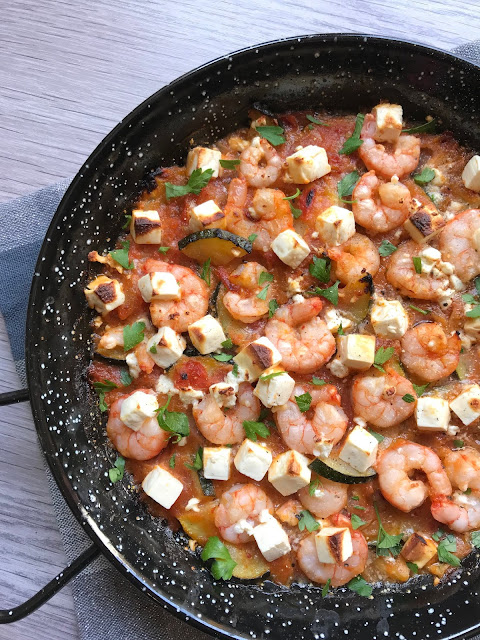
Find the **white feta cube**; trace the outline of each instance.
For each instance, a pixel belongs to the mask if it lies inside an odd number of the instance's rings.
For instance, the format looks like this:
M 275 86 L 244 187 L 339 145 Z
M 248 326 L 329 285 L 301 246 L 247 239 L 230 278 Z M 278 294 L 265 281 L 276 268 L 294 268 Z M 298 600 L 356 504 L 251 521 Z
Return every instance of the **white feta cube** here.
M 178 393 L 180 401 L 185 405 L 194 405 L 201 401 L 204 397 L 204 392 L 199 389 L 195 389 L 191 387 L 187 387 L 189 388 L 179 390 Z
M 320 563 L 335 564 L 344 563 L 353 553 L 353 547 L 350 529 L 337 527 L 323 527 L 315 535 L 315 541 L 317 556 Z
M 415 415 L 418 429 L 426 431 L 440 431 L 447 432 L 450 419 L 450 410 L 447 400 L 433 396 L 423 396 L 418 398 L 415 410 Z
M 376 335 L 386 338 L 393 339 L 400 339 L 408 329 L 409 323 L 408 315 L 399 300 L 386 300 L 382 298 L 377 298 L 371 309 L 371 322 Z
M 338 310 L 333 307 L 330 307 L 324 312 L 323 317 L 329 331 L 333 334 L 337 333 L 341 325 L 343 331 L 349 330 L 353 325 L 352 321 L 341 314 Z
M 230 476 L 231 447 L 204 447 L 203 452 L 203 474 L 206 479 L 219 480 L 228 480 Z
M 152 272 L 141 277 L 138 281 L 137 285 L 144 301 L 149 303 L 153 300 L 173 300 L 178 301 L 181 297 L 179 284 L 171 272 Z
M 267 561 L 271 562 L 290 552 L 291 548 L 288 537 L 282 526 L 270 513 L 268 518 L 264 518 L 266 521 L 253 528 L 253 535 L 260 551 Z
M 477 384 L 467 385 L 467 388 L 454 399 L 450 404 L 451 409 L 465 425 L 469 425 L 480 416 L 480 386 Z
M 270 340 L 265 336 L 251 342 L 238 353 L 233 359 L 236 364 L 242 369 L 244 379 L 251 382 L 256 381 L 265 370 L 277 365 L 281 362 L 281 356 L 279 352 Z
M 470 189 L 477 192 L 480 192 L 480 156 L 475 154 L 469 161 L 466 165 L 462 173 L 462 179 L 466 188 Z
M 321 147 L 313 145 L 309 145 L 300 149 L 286 158 L 286 162 L 288 169 L 289 178 L 295 183 L 300 184 L 307 184 L 330 173 L 331 169 L 325 149 Z
M 147 475 L 142 482 L 142 487 L 145 493 L 156 502 L 166 509 L 170 509 L 180 495 L 183 489 L 183 484 L 169 472 L 159 466 L 155 466 Z
M 141 391 L 136 391 L 123 400 L 120 410 L 120 419 L 126 426 L 134 431 L 138 431 L 146 419 L 155 417 L 159 406 L 155 395 Z
M 221 349 L 222 343 L 227 339 L 219 322 L 212 315 L 207 315 L 192 324 L 188 327 L 188 332 L 193 345 L 202 355 L 214 352 Z
M 239 472 L 248 477 L 258 481 L 262 480 L 269 468 L 272 462 L 272 455 L 269 449 L 261 445 L 246 438 L 242 443 L 234 459 L 234 465 Z
M 271 248 L 280 260 L 292 268 L 298 267 L 301 263 L 310 253 L 310 249 L 308 245 L 302 237 L 292 229 L 287 229 L 276 236 L 274 240 L 271 244 Z
M 176 362 L 182 355 L 186 347 L 186 341 L 182 336 L 169 327 L 161 327 L 155 335 L 150 338 L 147 344 L 147 350 L 150 356 L 158 366 L 166 369 Z
M 221 170 L 220 164 L 221 154 L 219 150 L 202 147 L 199 146 L 189 151 L 186 166 L 188 175 L 191 175 L 192 172 L 197 169 L 204 171 L 208 169 L 213 169 L 212 177 L 214 178 L 218 177 Z
M 124 303 L 125 299 L 122 286 L 116 279 L 112 279 L 105 276 L 101 275 L 88 284 L 84 291 L 89 307 L 94 308 L 98 313 L 103 314 L 108 313 Z
M 217 205 L 214 200 L 210 200 L 193 207 L 190 211 L 190 229 L 193 231 L 199 231 L 206 228 L 225 228 L 225 215 Z
M 287 373 L 283 370 L 277 367 L 273 367 L 264 371 L 260 377 L 254 390 L 254 395 L 257 396 L 265 407 L 281 406 L 287 402 L 293 391 L 295 384 L 295 380 Z
M 348 435 L 339 454 L 339 458 L 360 472 L 364 472 L 374 464 L 376 460 L 378 447 L 378 441 L 372 434 L 361 426 L 357 425 Z
M 294 450 L 290 450 L 275 457 L 268 471 L 268 481 L 284 496 L 290 495 L 309 484 L 311 479 L 311 471 L 308 466 L 310 461 L 307 457 Z
M 136 355 L 134 352 L 131 352 L 126 355 L 125 361 L 128 366 L 130 376 L 134 379 L 138 378 L 141 372 L 141 368 Z
M 321 240 L 328 246 L 339 246 L 351 238 L 355 233 L 355 220 L 352 211 L 345 208 L 334 205 L 325 210 L 317 216 L 315 226 Z
M 393 143 L 397 141 L 401 133 L 403 124 L 403 110 L 401 105 L 386 103 L 381 103 L 373 108 L 372 112 L 376 120 L 376 130 L 374 135 L 374 139 L 379 142 L 388 142 Z
M 337 347 L 340 360 L 344 366 L 350 369 L 361 370 L 365 370 L 372 366 L 375 356 L 375 349 L 376 341 L 375 336 L 359 334 L 350 334 L 337 337 Z
M 414 531 L 409 537 L 405 543 L 401 551 L 401 554 L 406 561 L 416 564 L 418 568 L 423 568 L 437 553 L 437 544 L 430 538 Z
M 133 210 L 130 228 L 130 232 L 134 240 L 138 244 L 160 244 L 162 239 L 162 232 L 160 219 L 158 211 L 154 210 Z
M 212 396 L 217 404 L 220 408 L 231 408 L 235 406 L 236 400 L 236 393 L 238 389 L 238 385 L 234 385 L 227 382 L 220 382 L 212 384 L 209 388 L 209 391 Z
M 341 379 L 346 377 L 350 372 L 347 366 L 345 366 L 338 356 L 337 356 L 326 365 L 333 375 Z

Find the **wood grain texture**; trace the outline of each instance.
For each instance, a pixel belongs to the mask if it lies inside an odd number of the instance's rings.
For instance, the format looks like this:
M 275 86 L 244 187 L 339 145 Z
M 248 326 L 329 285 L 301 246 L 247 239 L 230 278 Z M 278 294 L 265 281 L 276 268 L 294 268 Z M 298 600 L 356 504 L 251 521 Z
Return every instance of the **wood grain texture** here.
M 282 0 L 153 0 L 74 0 L 0 0 L 0 200 L 5 201 L 74 174 L 107 132 L 135 106 L 166 83 L 194 67 L 233 50 L 264 41 L 307 33 L 352 31 L 407 38 L 446 49 L 480 38 L 477 0 L 417 0 L 408 4 L 403 0 L 383 1 L 342 0 L 304 1 Z M 28 405 L 0 408 L 0 607 L 18 604 L 64 567 L 65 560 Z M 68 587 L 27 620 L 0 628 L 0 639 L 16 640 L 41 639 L 76 639 L 78 635 L 71 594 Z M 3 324 L 0 328 L 0 391 L 16 388 L 18 384 Z

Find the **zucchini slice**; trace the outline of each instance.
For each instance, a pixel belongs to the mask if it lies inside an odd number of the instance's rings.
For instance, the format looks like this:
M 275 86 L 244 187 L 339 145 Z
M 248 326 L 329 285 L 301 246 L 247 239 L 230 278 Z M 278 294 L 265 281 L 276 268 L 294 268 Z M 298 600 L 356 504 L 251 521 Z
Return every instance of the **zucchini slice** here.
M 252 251 L 252 243 L 247 239 L 222 229 L 212 228 L 200 231 L 190 234 L 179 241 L 178 246 L 181 251 L 189 257 L 202 264 L 210 258 L 213 265 L 223 265 L 227 264 L 236 258 L 243 257 Z
M 364 472 L 360 472 L 338 458 L 327 458 L 316 458 L 308 467 L 321 476 L 334 482 L 349 484 L 357 484 L 366 482 L 376 477 L 377 473 L 371 468 Z

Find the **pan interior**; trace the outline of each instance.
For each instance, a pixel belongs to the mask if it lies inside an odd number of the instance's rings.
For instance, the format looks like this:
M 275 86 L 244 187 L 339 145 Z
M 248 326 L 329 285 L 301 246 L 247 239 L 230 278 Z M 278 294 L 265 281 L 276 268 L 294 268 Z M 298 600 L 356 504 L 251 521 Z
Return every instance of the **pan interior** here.
M 89 275 L 87 251 L 112 248 L 125 217 L 148 181 L 149 174 L 158 167 L 184 162 L 190 141 L 208 144 L 245 123 L 249 107 L 257 102 L 275 112 L 298 108 L 327 109 L 339 112 L 364 112 L 383 99 L 402 104 L 408 119 L 423 121 L 428 114 L 438 119 L 443 128 L 452 130 L 462 143 L 480 150 L 480 123 L 479 68 L 446 54 L 409 43 L 359 36 L 332 35 L 295 38 L 248 49 L 200 68 L 158 92 L 129 115 L 98 147 L 76 177 L 61 204 L 49 230 L 39 258 L 31 294 L 27 336 L 27 366 L 33 410 L 41 442 L 57 481 L 76 515 L 103 550 L 134 582 L 193 622 L 218 634 L 238 638 L 287 635 L 291 638 L 339 638 L 351 634 L 360 639 L 389 635 L 445 638 L 459 635 L 477 625 L 480 596 L 473 585 L 479 573 L 478 554 L 471 554 L 461 571 L 435 589 L 430 578 L 420 577 L 404 586 L 390 585 L 376 587 L 373 601 L 343 589 L 323 600 L 320 588 L 295 585 L 289 590 L 270 583 L 215 583 L 181 533 L 176 534 L 148 514 L 127 479 L 112 486 L 107 476 L 116 456 L 108 445 L 96 396 L 89 390 L 85 374 L 91 355 L 89 312 L 82 292 Z

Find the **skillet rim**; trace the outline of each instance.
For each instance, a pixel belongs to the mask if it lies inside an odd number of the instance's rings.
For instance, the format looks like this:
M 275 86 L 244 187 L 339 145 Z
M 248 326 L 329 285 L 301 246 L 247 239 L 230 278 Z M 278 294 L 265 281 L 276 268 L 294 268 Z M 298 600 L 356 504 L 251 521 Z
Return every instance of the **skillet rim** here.
M 417 51 L 432 55 L 441 60 L 464 64 L 467 73 L 471 71 L 479 72 L 480 66 L 462 56 L 434 46 L 425 45 L 414 40 L 350 32 L 307 34 L 276 39 L 245 47 L 213 59 L 183 74 L 149 96 L 123 118 L 100 142 L 82 165 L 68 187 L 58 206 L 45 235 L 36 264 L 31 286 L 28 303 L 26 324 L 25 361 L 29 395 L 35 426 L 42 449 L 57 485 L 72 512 L 86 533 L 110 562 L 141 591 L 176 617 L 199 630 L 219 638 L 244 638 L 237 635 L 234 629 L 222 625 L 218 622 L 214 625 L 204 618 L 198 619 L 196 615 L 184 608 L 181 602 L 170 599 L 165 591 L 159 588 L 154 592 L 143 578 L 140 569 L 131 570 L 121 559 L 120 553 L 102 532 L 84 506 L 62 466 L 55 455 L 53 443 L 51 439 L 40 396 L 33 393 L 35 369 L 34 333 L 27 331 L 35 320 L 36 302 L 42 302 L 41 284 L 43 259 L 49 253 L 50 247 L 47 240 L 55 229 L 69 200 L 84 179 L 84 175 L 113 139 L 153 101 L 157 101 L 177 87 L 194 80 L 199 73 L 218 64 L 227 59 L 255 52 L 265 53 L 279 44 L 301 44 L 311 41 L 330 42 L 334 44 L 339 40 L 359 42 L 365 45 L 370 41 L 388 43 L 411 51 L 413 56 Z M 461 638 L 472 638 L 480 628 L 480 615 L 478 623 L 456 634 L 444 636 L 442 640 L 451 640 Z

